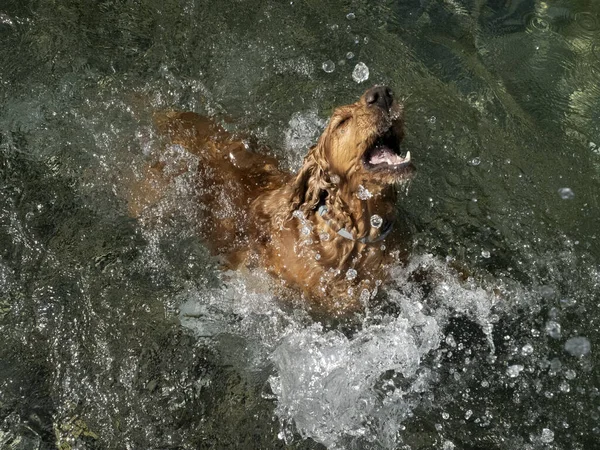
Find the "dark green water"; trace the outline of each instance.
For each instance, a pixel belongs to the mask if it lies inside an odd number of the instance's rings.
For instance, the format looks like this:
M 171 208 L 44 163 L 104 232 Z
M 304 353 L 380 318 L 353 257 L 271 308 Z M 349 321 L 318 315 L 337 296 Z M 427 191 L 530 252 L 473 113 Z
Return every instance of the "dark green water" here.
M 600 286 L 600 3 L 590 0 L 374 0 L 370 1 L 144 0 L 0 0 L 0 449 L 188 449 L 205 448 L 484 449 L 600 449 L 600 372 L 598 365 Z M 372 311 L 351 337 L 314 323 L 301 312 L 281 309 L 262 274 L 221 274 L 193 230 L 191 184 L 183 178 L 167 197 L 168 218 L 149 228 L 128 217 L 124 194 L 127 180 L 139 175 L 148 154 L 162 145 L 151 127 L 151 112 L 172 107 L 217 116 L 231 128 L 248 131 L 295 168 L 335 105 L 351 102 L 371 84 L 387 83 L 407 105 L 407 139 L 420 173 L 399 206 L 415 236 L 412 268 L 422 263 L 439 273 L 428 294 L 400 267 L 387 293 L 394 312 Z M 445 260 L 455 258 L 471 269 L 474 278 L 461 285 Z M 359 61 L 369 66 L 369 80 L 358 84 L 351 73 Z

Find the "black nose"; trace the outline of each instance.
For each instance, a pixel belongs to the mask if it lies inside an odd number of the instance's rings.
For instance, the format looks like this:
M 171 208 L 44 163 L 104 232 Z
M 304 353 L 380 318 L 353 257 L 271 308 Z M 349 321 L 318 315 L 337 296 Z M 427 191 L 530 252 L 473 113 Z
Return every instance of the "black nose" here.
M 392 92 L 390 88 L 386 86 L 376 86 L 366 91 L 365 96 L 365 102 L 369 105 L 375 105 L 387 111 L 388 111 L 391 106 L 393 101 L 393 97 Z

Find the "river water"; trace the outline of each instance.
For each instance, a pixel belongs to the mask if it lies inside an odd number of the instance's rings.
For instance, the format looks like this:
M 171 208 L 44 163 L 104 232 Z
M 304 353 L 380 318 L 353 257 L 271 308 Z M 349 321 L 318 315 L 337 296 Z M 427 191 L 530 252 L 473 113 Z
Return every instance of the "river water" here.
M 1 0 L 0 7 L 0 449 L 193 449 L 202 448 L 279 449 L 595 449 L 600 438 L 600 372 L 598 364 L 600 301 L 600 3 L 589 0 L 293 0 L 99 0 Z M 216 116 L 228 129 L 249 132 L 293 170 L 322 130 L 333 107 L 354 101 L 367 87 L 387 83 L 406 104 L 406 141 L 420 172 L 397 207 L 414 235 L 410 265 L 394 268 L 394 282 L 383 290 L 388 308 L 372 308 L 351 328 L 315 322 L 301 310 L 283 306 L 271 293 L 269 278 L 262 273 L 222 272 L 194 232 L 192 186 L 184 176 L 168 195 L 164 215 L 147 227 L 127 215 L 126 185 L 140 176 L 148 155 L 163 145 L 151 125 L 152 112 L 172 108 Z M 423 268 L 433 275 L 425 286 L 413 276 Z M 453 268 L 458 261 L 471 275 L 463 282 Z

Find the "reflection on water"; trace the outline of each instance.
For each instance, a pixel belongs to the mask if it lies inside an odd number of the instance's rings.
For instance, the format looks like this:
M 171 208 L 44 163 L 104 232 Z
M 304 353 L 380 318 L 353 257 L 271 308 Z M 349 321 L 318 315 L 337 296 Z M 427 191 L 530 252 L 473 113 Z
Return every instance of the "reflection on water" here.
M 0 322 L 0 447 L 12 449 L 51 448 L 239 448 L 594 449 L 599 436 L 598 345 L 600 130 L 600 5 L 586 0 L 316 2 L 187 1 L 9 2 L 0 5 Z M 350 328 L 313 322 L 301 309 L 284 306 L 272 295 L 271 280 L 262 273 L 222 273 L 194 233 L 192 186 L 183 176 L 173 187 L 154 222 L 146 227 L 129 217 L 124 199 L 127 183 L 140 176 L 146 157 L 163 145 L 152 129 L 151 117 L 154 110 L 174 108 L 218 116 L 229 128 L 249 131 L 293 169 L 321 130 L 332 107 L 353 100 L 371 83 L 388 83 L 406 101 L 408 146 L 420 172 L 399 207 L 414 232 L 415 244 L 410 266 L 395 268 L 395 282 L 384 290 L 385 305 L 372 308 Z M 467 266 L 471 277 L 463 282 L 451 266 Z M 359 62 L 368 68 L 368 81 L 353 75 Z

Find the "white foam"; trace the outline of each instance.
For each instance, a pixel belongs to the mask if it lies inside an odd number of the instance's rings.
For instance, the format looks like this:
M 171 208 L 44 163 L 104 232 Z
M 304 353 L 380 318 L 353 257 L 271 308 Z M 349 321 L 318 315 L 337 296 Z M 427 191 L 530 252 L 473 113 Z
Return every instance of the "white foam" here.
M 276 402 L 276 413 L 282 425 L 281 437 L 285 439 L 294 430 L 331 448 L 343 447 L 344 439 L 355 438 L 377 442 L 385 448 L 395 448 L 401 440 L 400 426 L 423 401 L 422 396 L 428 392 L 435 381 L 435 367 L 425 361 L 435 353 L 444 338 L 443 329 L 449 318 L 458 312 L 485 326 L 491 327 L 491 317 L 496 298 L 495 294 L 478 286 L 460 282 L 455 274 L 441 261 L 426 255 L 415 259 L 410 266 L 393 270 L 398 286 L 387 288 L 388 300 L 397 305 L 400 313 L 392 316 L 368 311 L 359 330 L 351 338 L 336 330 L 324 330 L 321 324 L 311 321 L 301 309 L 285 308 L 272 293 L 272 279 L 264 273 L 247 273 L 233 272 L 225 274 L 228 279 L 223 287 L 202 292 L 189 289 L 181 309 L 181 323 L 203 337 L 217 340 L 225 334 L 234 335 L 243 341 L 243 349 L 232 353 L 228 362 L 246 371 L 261 370 L 273 364 L 275 373 L 269 380 Z M 409 276 L 418 266 L 434 272 L 433 290 L 427 297 L 423 296 L 418 283 L 409 281 Z

